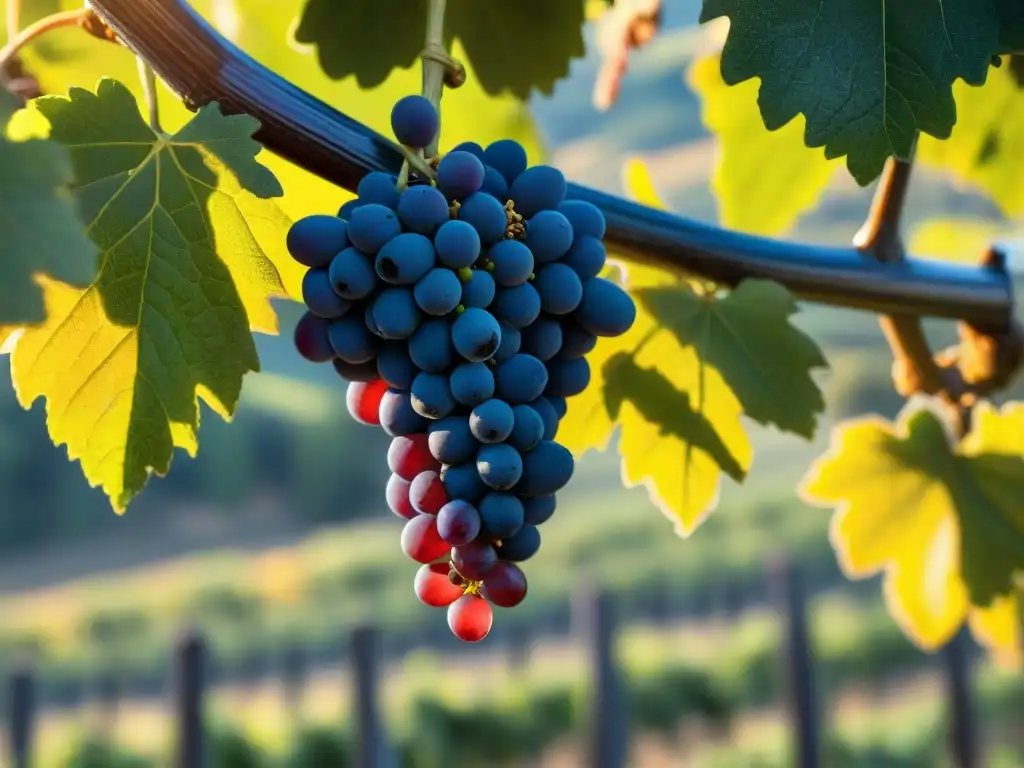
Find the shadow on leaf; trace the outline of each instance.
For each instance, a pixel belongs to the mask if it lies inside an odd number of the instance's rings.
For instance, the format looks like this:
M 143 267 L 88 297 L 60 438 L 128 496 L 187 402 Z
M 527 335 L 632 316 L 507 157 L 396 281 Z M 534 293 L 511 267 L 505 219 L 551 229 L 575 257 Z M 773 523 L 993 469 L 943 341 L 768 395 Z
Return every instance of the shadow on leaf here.
M 707 418 L 692 407 L 689 394 L 678 390 L 660 371 L 640 367 L 629 353 L 621 352 L 609 359 L 603 369 L 605 380 L 604 396 L 609 415 L 617 421 L 624 401 L 632 403 L 647 421 L 657 425 L 663 434 L 673 436 L 710 456 L 726 474 L 736 482 L 743 482 L 746 472 L 721 439 L 717 431 Z

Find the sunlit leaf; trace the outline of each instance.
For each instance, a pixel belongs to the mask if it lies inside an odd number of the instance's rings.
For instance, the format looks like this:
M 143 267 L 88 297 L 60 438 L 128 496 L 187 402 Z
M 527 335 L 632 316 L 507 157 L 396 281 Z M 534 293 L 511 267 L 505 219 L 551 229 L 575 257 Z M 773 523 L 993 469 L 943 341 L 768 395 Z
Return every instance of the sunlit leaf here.
M 934 649 L 950 640 L 973 608 L 991 609 L 995 600 L 1012 594 L 1015 575 L 1024 565 L 1024 405 L 1011 405 L 998 412 L 986 404 L 976 408 L 974 430 L 957 446 L 937 414 L 912 402 L 901 413 L 895 425 L 877 417 L 854 420 L 836 428 L 830 451 L 816 462 L 805 479 L 801 493 L 809 503 L 835 509 L 831 538 L 842 568 L 848 577 L 858 579 L 885 572 L 884 592 L 889 610 L 908 635 L 923 648 Z M 982 615 L 982 623 L 994 621 L 987 636 L 992 643 L 1009 640 L 1008 634 L 994 631 L 999 614 Z
M 1024 154 L 1024 97 L 1011 69 L 1005 65 L 997 69 L 993 68 L 984 87 L 976 88 L 959 81 L 954 87 L 957 104 L 958 122 L 949 140 L 922 139 L 917 159 L 924 165 L 944 171 L 967 185 L 978 189 L 991 198 L 1008 217 L 1024 215 L 1024 186 L 1019 182 Z
M 803 142 L 805 120 L 799 116 L 778 130 L 768 131 L 757 104 L 758 83 L 755 79 L 727 87 L 721 75 L 720 54 L 711 54 L 695 60 L 688 73 L 689 84 L 701 99 L 703 122 L 717 140 L 717 156 L 711 184 L 719 203 L 719 218 L 725 227 L 764 235 L 780 235 L 790 230 L 801 215 L 815 208 L 840 166 L 839 160 L 827 160 L 821 151 L 808 149 Z
M 730 85 L 758 77 L 761 81 L 757 99 L 767 127 L 779 130 L 800 113 L 806 117 L 805 143 L 812 148 L 824 146 L 828 157 L 846 156 L 848 169 L 859 183 L 867 184 L 878 176 L 889 156 L 909 157 L 918 130 L 940 138 L 948 136 L 958 116 L 951 86 L 959 78 L 976 85 L 985 81 L 993 54 L 1010 52 L 1024 27 L 1017 4 L 996 0 L 906 0 L 902 2 L 813 4 L 798 0 L 778 0 L 767 5 L 759 0 L 703 0 L 701 21 L 727 16 L 731 23 L 722 58 L 722 74 Z
M 45 319 L 42 290 L 35 280 L 38 275 L 47 275 L 80 287 L 88 286 L 96 274 L 98 249 L 87 237 L 68 190 L 73 178 L 70 158 L 66 149 L 58 144 L 44 139 L 10 140 L 6 135 L 9 122 L 20 106 L 20 101 L 0 87 L 0 229 L 2 240 L 0 247 L 0 325 L 11 326 L 40 323 Z
M 723 470 L 738 482 L 743 479 L 752 462 L 752 449 L 741 422 L 742 406 L 717 370 L 702 361 L 694 347 L 684 347 L 641 306 L 634 327 L 623 337 L 601 340 L 590 358 L 593 379 L 585 392 L 571 400 L 567 415 L 561 423 L 558 439 L 577 454 L 606 447 L 618 422 L 621 428 L 619 444 L 624 482 L 629 486 L 646 485 L 652 499 L 685 535 L 692 533 L 716 504 Z M 632 293 L 645 288 L 661 288 L 684 300 L 692 290 L 661 271 L 631 265 L 626 283 Z
M 247 116 L 224 117 L 215 104 L 203 109 L 173 136 L 158 136 L 144 123 L 133 95 L 116 81 L 102 80 L 95 93 L 75 88 L 68 97 L 46 97 L 35 104 L 52 125 L 51 138 L 69 149 L 75 174 L 74 195 L 90 236 L 101 251 L 102 261 L 97 281 L 85 291 L 48 279 L 43 282 L 48 321 L 23 333 L 12 355 L 12 375 L 20 402 L 27 408 L 39 397 L 46 397 L 49 431 L 56 445 L 67 444 L 70 459 L 80 461 L 87 479 L 107 492 L 115 509 L 122 510 L 145 483 L 150 472 L 167 473 L 175 446 L 195 455 L 199 394 L 217 413 L 229 418 L 237 403 L 243 375 L 259 368 L 251 330 L 276 333 L 277 321 L 268 299 L 285 293 L 283 274 L 299 269 L 283 248 L 288 220 L 270 199 L 282 192 L 272 173 L 254 159 L 260 147 L 251 137 L 258 123 Z

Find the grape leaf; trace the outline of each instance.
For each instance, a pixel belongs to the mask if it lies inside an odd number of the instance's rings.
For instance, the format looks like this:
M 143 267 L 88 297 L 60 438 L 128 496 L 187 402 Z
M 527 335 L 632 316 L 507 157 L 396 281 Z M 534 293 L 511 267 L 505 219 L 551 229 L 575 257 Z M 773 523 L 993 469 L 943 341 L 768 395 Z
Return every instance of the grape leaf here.
M 831 537 L 844 572 L 851 578 L 866 578 L 885 571 L 885 595 L 890 612 L 908 635 L 924 648 L 935 649 L 951 639 L 973 607 L 985 608 L 1014 588 L 1014 574 L 1024 566 L 1024 405 L 1008 405 L 1000 412 L 985 404 L 976 407 L 974 430 L 956 446 L 937 414 L 913 402 L 904 408 L 895 425 L 876 417 L 851 421 L 836 429 L 830 451 L 814 463 L 802 485 L 801 495 L 811 504 L 835 509 Z
M 927 220 L 916 226 L 908 243 L 908 250 L 922 258 L 939 259 L 976 265 L 984 252 L 992 243 L 1008 233 L 1006 229 L 994 222 L 975 218 L 956 218 Z
M 1021 620 L 1018 594 L 996 597 L 990 606 L 973 609 L 969 616 L 970 628 L 976 639 L 990 650 L 996 663 L 1011 668 L 1016 668 L 1020 664 L 1022 652 Z
M 825 147 L 828 158 L 846 156 L 850 172 L 862 186 L 877 178 L 889 156 L 909 157 L 917 130 L 945 139 L 957 119 L 951 84 L 959 77 L 975 85 L 985 82 L 992 55 L 1009 51 L 1008 42 L 1019 34 L 1018 4 L 1005 0 L 905 0 L 901 2 L 856 0 L 840 3 L 807 3 L 802 0 L 704 0 L 701 22 L 728 15 L 731 23 L 722 58 L 722 74 L 730 86 L 758 76 L 761 80 L 758 102 L 767 127 L 775 131 L 801 113 L 807 118 L 805 141 L 809 147 Z
M 623 479 L 628 488 L 645 484 L 653 501 L 673 520 L 680 535 L 690 535 L 716 506 L 722 470 L 738 482 L 743 480 L 752 462 L 752 449 L 741 422 L 742 406 L 717 370 L 703 363 L 694 347 L 683 347 L 641 304 L 634 327 L 622 337 L 602 339 L 589 357 L 592 374 L 590 386 L 579 396 L 572 398 L 559 430 L 559 440 L 578 456 L 590 449 L 605 449 L 617 423 L 621 426 L 619 449 L 622 459 Z M 625 282 L 631 291 L 657 288 L 682 298 L 691 288 L 662 271 L 631 265 Z
M 992 199 L 1009 218 L 1024 214 L 1024 189 L 1019 182 L 1020 170 L 1019 160 L 1024 152 L 1024 98 L 1012 72 L 1005 66 L 993 69 L 986 85 L 981 88 L 971 87 L 962 82 L 953 86 L 958 106 L 959 120 L 949 139 L 944 141 L 930 139 L 921 141 L 917 159 L 923 165 L 941 170 L 961 181 L 979 189 Z
M 84 227 L 67 189 L 73 180 L 71 162 L 66 149 L 51 141 L 36 138 L 23 141 L 12 141 L 7 135 L 8 122 L 20 107 L 18 99 L 0 87 L 0 196 L 0 231 L 3 241 L 0 263 L 0 325 L 35 324 L 45 319 L 42 290 L 35 280 L 35 276 L 47 274 L 68 283 L 82 287 L 89 285 L 97 271 L 97 249 L 84 233 Z
M 448 0 L 444 23 L 446 46 L 458 38 L 480 84 L 490 95 L 508 91 L 525 100 L 534 88 L 550 95 L 557 81 L 568 74 L 570 60 L 585 55 L 582 28 L 586 15 L 587 0 L 520 0 L 514 3 L 481 2 L 477 0 Z M 393 69 L 410 67 L 425 45 L 428 0 L 375 0 L 371 3 L 353 3 L 346 0 L 308 0 L 294 34 L 296 42 L 315 46 L 322 69 L 332 78 L 339 79 L 354 75 L 361 88 L 371 88 L 383 83 Z
M 703 123 L 717 139 L 717 155 L 711 183 L 719 204 L 719 219 L 728 228 L 769 236 L 781 235 L 791 229 L 801 215 L 815 208 L 838 169 L 838 161 L 826 159 L 822 152 L 809 150 L 803 143 L 804 123 L 802 116 L 773 132 L 766 128 L 756 103 L 757 84 L 754 80 L 728 87 L 721 75 L 721 56 L 716 53 L 697 58 L 689 68 L 688 77 L 691 88 L 701 98 Z
M 84 291 L 47 278 L 43 283 L 48 320 L 41 327 L 25 329 L 12 354 L 12 377 L 20 401 L 27 409 L 39 396 L 47 399 L 48 426 L 55 445 L 67 444 L 69 458 L 79 460 L 90 484 L 101 486 L 119 512 L 144 485 L 150 472 L 167 473 L 175 446 L 194 456 L 197 450 L 198 394 L 216 412 L 229 419 L 237 404 L 243 375 L 260 367 L 250 329 L 276 333 L 277 320 L 268 298 L 285 295 L 283 276 L 299 268 L 288 258 L 284 245 L 288 220 L 270 199 L 282 192 L 274 176 L 254 159 L 260 147 L 251 137 L 258 123 L 248 116 L 224 117 L 216 104 L 207 105 L 173 136 L 155 135 L 143 120 L 133 95 L 119 82 L 101 79 L 96 92 L 72 88 L 68 97 L 44 97 L 35 105 L 51 125 L 51 138 L 69 149 L 75 174 L 74 194 L 92 240 L 100 247 L 102 260 L 97 280 Z
M 816 430 L 817 418 L 825 408 L 822 393 L 810 376 L 811 369 L 828 367 L 817 344 L 788 320 L 798 310 L 794 299 L 784 287 L 770 281 L 746 280 L 723 296 L 676 291 L 659 288 L 638 290 L 636 297 L 662 325 L 673 333 L 683 347 L 693 347 L 704 363 L 718 371 L 743 405 L 746 415 L 763 425 L 773 425 L 811 440 Z

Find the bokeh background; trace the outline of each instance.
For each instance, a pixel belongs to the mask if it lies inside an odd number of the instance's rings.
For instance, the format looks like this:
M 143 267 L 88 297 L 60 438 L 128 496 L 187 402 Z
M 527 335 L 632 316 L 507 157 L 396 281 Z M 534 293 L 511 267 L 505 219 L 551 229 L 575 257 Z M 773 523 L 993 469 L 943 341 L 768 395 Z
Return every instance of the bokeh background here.
M 724 481 L 719 508 L 691 539 L 682 541 L 642 488 L 623 489 L 615 448 L 584 456 L 528 569 L 531 592 L 523 606 L 499 613 L 491 637 L 470 648 L 451 639 L 442 613 L 418 604 L 410 586 L 417 567 L 404 559 L 397 544 L 401 523 L 384 505 L 387 437 L 346 417 L 343 385 L 331 370 L 303 362 L 293 350 L 290 333 L 301 307 L 281 302 L 281 336 L 257 338 L 263 373 L 247 377 L 238 414 L 231 425 L 205 411 L 197 460 L 178 452 L 169 478 L 154 480 L 123 518 L 47 438 L 43 405 L 24 413 L 8 386 L 0 389 L 0 667 L 31 656 L 40 686 L 38 765 L 108 768 L 164 761 L 172 729 L 166 694 L 173 641 L 186 625 L 204 629 L 215 661 L 209 703 L 217 768 L 344 764 L 308 756 L 316 737 L 344 746 L 352 732 L 351 670 L 345 658 L 350 630 L 368 621 L 381 630 L 384 646 L 382 706 L 395 757 L 411 766 L 582 766 L 593 683 L 587 654 L 592 640 L 579 620 L 581 585 L 598 583 L 614 598 L 617 617 L 616 658 L 624 682 L 633 766 L 792 766 L 792 728 L 783 705 L 783 623 L 772 597 L 766 561 L 783 555 L 798 568 L 805 588 L 828 768 L 952 766 L 948 744 L 947 655 L 920 654 L 885 613 L 877 581 L 850 585 L 839 573 L 828 539 L 829 514 L 802 506 L 793 489 L 811 460 L 825 449 L 831 424 L 867 412 L 893 417 L 902 404 L 889 382 L 890 354 L 872 316 L 808 305 L 795 321 L 819 342 L 833 368 L 821 378 L 829 409 L 812 444 L 752 426 L 758 462 L 743 488 Z M 592 24 L 586 32 L 590 52 L 551 95 L 524 104 L 487 97 L 470 85 L 445 97 L 445 144 L 513 135 L 577 181 L 622 195 L 625 162 L 643 160 L 659 193 L 673 212 L 715 222 L 719 211 L 710 183 L 717 152 L 685 73 L 696 58 L 714 47 L 714 32 L 696 28 L 699 0 L 667 0 L 663 30 L 631 63 L 618 104 L 604 114 L 595 110 L 590 99 L 599 64 Z M 194 4 L 221 32 L 282 75 L 384 133 L 393 100 L 418 88 L 418 70 L 399 72 L 373 92 L 326 79 L 312 54 L 287 43 L 302 0 L 198 0 Z M 992 229 L 1007 231 L 992 203 L 927 171 L 916 173 L 907 219 L 916 252 L 976 254 Z M 965 640 L 956 653 L 970 662 L 975 719 L 988 766 L 1024 766 L 1024 682 L 1010 666 L 998 668 Z M 114 75 L 139 92 L 131 55 L 74 31 L 61 31 L 32 46 L 25 59 L 51 94 Z M 820 243 L 848 243 L 863 218 L 871 195 L 840 173 L 821 204 L 787 236 Z M 292 216 L 335 210 L 349 195 L 263 153 L 286 187 L 285 208 Z M 59 0 L 26 0 L 27 21 L 63 5 Z M 173 128 L 187 113 L 164 91 L 165 124 Z M 927 328 L 939 345 L 953 340 L 948 324 Z

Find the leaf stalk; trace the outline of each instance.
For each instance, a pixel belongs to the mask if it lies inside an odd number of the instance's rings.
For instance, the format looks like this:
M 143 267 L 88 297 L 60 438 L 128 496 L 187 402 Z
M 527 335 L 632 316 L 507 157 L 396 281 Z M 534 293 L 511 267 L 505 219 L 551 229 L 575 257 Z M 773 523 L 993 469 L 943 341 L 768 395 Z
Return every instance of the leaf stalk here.
M 81 8 L 73 10 L 56 13 L 43 18 L 31 25 L 11 36 L 10 31 L 13 27 L 8 26 L 8 31 L 9 41 L 0 50 L 0 71 L 6 70 L 7 67 L 23 48 L 41 36 L 51 31 L 71 26 L 82 26 L 94 12 L 89 8 Z M 11 22 L 10 14 L 6 19 L 9 26 Z M 15 23 L 19 19 L 15 15 Z

